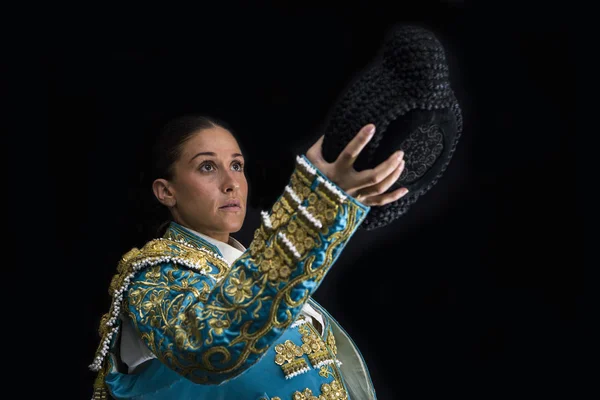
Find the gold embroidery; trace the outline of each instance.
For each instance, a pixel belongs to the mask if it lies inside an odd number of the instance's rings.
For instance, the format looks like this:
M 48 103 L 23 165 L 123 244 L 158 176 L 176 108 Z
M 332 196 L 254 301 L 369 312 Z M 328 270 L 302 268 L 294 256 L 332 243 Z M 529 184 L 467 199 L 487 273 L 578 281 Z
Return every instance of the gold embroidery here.
M 326 378 L 330 375 L 332 375 L 332 373 L 330 369 L 327 365 L 323 365 L 325 366 L 321 366 L 319 371 L 319 375 L 324 376 L 322 377 Z
M 275 363 L 281 366 L 282 369 L 286 378 L 290 378 L 298 374 L 309 370 L 306 360 L 302 358 L 303 354 L 303 350 L 289 339 L 285 343 L 276 345 L 275 350 L 276 354 L 275 359 Z
M 321 385 L 321 394 L 318 396 L 314 395 L 311 389 L 308 388 L 301 392 L 297 391 L 293 394 L 292 399 L 295 400 L 327 400 L 331 399 L 342 400 L 348 400 L 348 395 L 342 384 L 336 380 L 334 380 L 330 383 L 326 383 Z
M 105 366 L 98 371 L 93 387 L 93 391 L 92 400 L 105 400 L 109 399 L 108 391 L 105 382 L 105 377 L 107 373 L 108 367 L 109 366 Z
M 237 278 L 234 276 L 229 279 L 229 285 L 224 289 L 228 295 L 233 297 L 235 302 L 243 302 L 247 298 L 252 298 L 252 287 L 254 284 L 253 278 L 246 278 L 246 274 L 244 270 L 242 270 Z
M 333 357 L 329 352 L 325 343 L 321 337 L 310 324 L 304 324 L 298 329 L 302 336 L 303 346 L 302 344 L 302 349 L 309 359 L 314 368 L 318 368 L 325 363 L 330 363 L 334 361 Z
M 208 321 L 209 325 L 212 329 L 212 332 L 216 335 L 222 335 L 224 331 L 224 329 L 227 329 L 230 325 L 231 324 L 227 321 L 220 320 L 215 318 L 213 318 Z
M 310 189 L 311 183 L 297 168 L 296 171 L 292 174 L 291 179 L 291 186 L 293 190 L 300 200 L 301 202 L 305 199 L 310 195 L 311 191 Z
M 327 344 L 335 356 L 336 354 L 337 356 L 337 350 L 336 341 L 332 331 L 331 328 L 330 328 L 328 332 L 327 340 Z
M 275 361 L 277 365 L 282 365 L 286 362 L 290 362 L 294 360 L 294 359 L 298 357 L 302 357 L 303 353 L 301 348 L 293 343 L 291 340 L 287 340 L 284 344 L 279 344 L 275 346 L 276 356 Z
M 275 203 L 272 208 L 272 212 L 270 218 L 272 229 L 275 230 L 281 226 L 285 225 L 290 220 L 291 216 L 295 213 L 296 209 L 296 204 L 291 198 L 289 194 L 286 191 Z
M 287 363 L 281 366 L 281 367 L 287 379 L 301 373 L 309 371 L 308 364 L 304 358 L 299 358 L 289 363 Z
M 254 257 L 258 254 L 265 248 L 266 244 L 266 236 L 263 225 L 259 227 L 259 228 L 255 230 L 254 234 L 254 238 L 249 248 L 252 256 Z

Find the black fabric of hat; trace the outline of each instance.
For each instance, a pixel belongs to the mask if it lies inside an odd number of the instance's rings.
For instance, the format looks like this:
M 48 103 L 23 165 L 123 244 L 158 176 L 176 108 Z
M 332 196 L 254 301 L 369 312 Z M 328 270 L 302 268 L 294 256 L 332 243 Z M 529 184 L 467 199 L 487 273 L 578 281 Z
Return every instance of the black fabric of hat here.
M 435 185 L 449 164 L 462 131 L 462 116 L 460 107 L 450 85 L 449 72 L 444 49 L 433 33 L 421 27 L 402 25 L 394 28 L 386 37 L 378 55 L 368 67 L 352 81 L 333 106 L 323 128 L 323 156 L 329 163 L 333 161 L 363 126 L 372 123 L 376 126 L 376 133 L 356 160 L 355 169 L 360 170 L 374 167 L 386 160 L 395 150 L 404 150 L 405 169 L 401 175 L 388 191 L 407 186 L 409 193 L 393 203 L 382 206 L 373 206 L 361 226 L 370 230 L 387 225 L 407 212 L 418 199 Z

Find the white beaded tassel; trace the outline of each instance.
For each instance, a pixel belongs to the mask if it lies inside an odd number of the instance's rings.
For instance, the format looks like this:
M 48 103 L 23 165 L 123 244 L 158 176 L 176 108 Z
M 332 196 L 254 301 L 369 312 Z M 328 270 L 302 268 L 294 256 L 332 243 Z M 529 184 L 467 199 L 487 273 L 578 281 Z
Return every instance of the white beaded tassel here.
M 332 359 L 327 359 L 318 363 L 314 366 L 315 370 L 317 368 L 319 368 L 325 365 L 329 365 L 334 363 L 334 360 Z
M 317 177 L 318 182 L 325 185 L 328 189 L 330 191 L 335 194 L 337 198 L 339 203 L 343 203 L 346 199 L 347 197 L 337 188 L 330 182 L 326 180 L 319 176 L 320 177 Z
M 322 228 L 322 223 L 311 214 L 304 206 L 300 205 L 298 207 L 301 212 L 313 225 L 319 229 Z
M 296 158 L 297 162 L 303 166 L 311 175 L 316 175 L 316 170 L 305 161 L 301 156 L 297 156 Z
M 286 379 L 290 379 L 294 377 L 310 371 L 310 367 L 305 367 L 288 375 L 286 375 Z
M 291 186 L 289 186 L 289 185 L 285 187 L 285 191 L 288 192 L 296 204 L 300 205 L 301 204 L 301 200 L 300 199 Z
M 268 230 L 272 229 L 272 226 L 270 218 L 269 213 L 265 211 L 261 211 L 261 215 L 262 217 L 263 223 Z
M 278 232 L 278 237 L 284 242 L 286 246 L 292 253 L 295 257 L 296 259 L 300 259 L 301 255 L 297 250 L 293 244 L 282 232 Z

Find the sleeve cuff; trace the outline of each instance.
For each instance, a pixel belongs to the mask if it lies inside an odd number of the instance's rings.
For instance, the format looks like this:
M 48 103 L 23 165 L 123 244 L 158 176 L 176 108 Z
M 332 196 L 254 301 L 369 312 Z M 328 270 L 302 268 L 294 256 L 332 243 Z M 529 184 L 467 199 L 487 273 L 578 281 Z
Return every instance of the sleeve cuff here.
M 330 192 L 336 196 L 341 202 L 348 201 L 352 203 L 361 209 L 366 213 L 370 210 L 370 206 L 365 205 L 348 194 L 328 178 L 316 167 L 311 163 L 305 155 L 301 155 L 296 157 L 297 164 L 301 165 L 308 173 L 314 175 L 316 179 L 314 180 L 312 189 L 320 183 L 324 185 L 328 190 Z

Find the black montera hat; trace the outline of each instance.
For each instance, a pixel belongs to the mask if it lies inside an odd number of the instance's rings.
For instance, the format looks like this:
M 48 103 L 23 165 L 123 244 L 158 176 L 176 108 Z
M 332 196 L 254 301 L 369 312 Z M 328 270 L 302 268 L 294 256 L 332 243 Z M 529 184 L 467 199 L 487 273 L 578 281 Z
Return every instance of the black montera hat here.
M 395 27 L 386 37 L 379 53 L 374 61 L 352 81 L 334 105 L 324 125 L 323 157 L 331 163 L 363 126 L 372 123 L 376 126 L 376 133 L 356 160 L 355 169 L 360 170 L 374 167 L 385 160 L 398 148 L 404 151 L 405 168 L 400 177 L 388 191 L 407 186 L 409 193 L 398 200 L 384 206 L 373 206 L 361 226 L 368 230 L 384 226 L 403 215 L 420 197 L 435 185 L 448 166 L 462 131 L 462 117 L 461 110 L 450 85 L 449 72 L 444 49 L 433 33 L 421 27 L 400 25 Z

